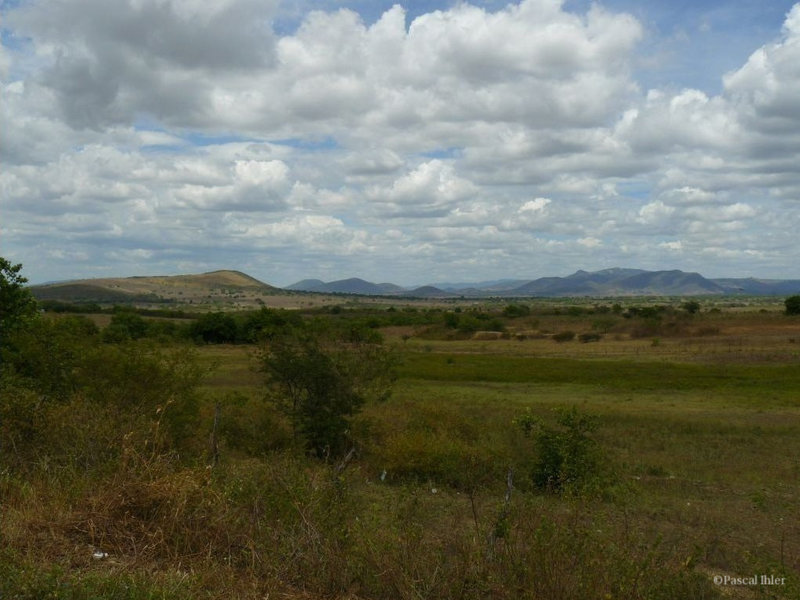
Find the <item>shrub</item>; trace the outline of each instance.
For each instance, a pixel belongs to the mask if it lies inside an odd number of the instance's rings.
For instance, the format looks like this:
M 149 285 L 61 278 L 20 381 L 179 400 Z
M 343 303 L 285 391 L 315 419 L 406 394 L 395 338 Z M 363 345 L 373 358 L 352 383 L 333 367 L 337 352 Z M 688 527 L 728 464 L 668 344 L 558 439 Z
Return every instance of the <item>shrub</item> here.
M 129 340 L 136 340 L 145 337 L 148 332 L 148 328 L 147 324 L 143 318 L 131 310 L 118 310 L 112 317 L 110 323 L 103 332 L 103 339 L 107 342 L 121 342 Z
M 6 258 L 0 257 L 0 344 L 5 345 L 5 340 L 9 333 L 24 326 L 30 321 L 34 319 L 37 313 L 37 304 L 31 293 L 24 285 L 28 280 L 19 274 L 22 268 L 22 264 L 12 265 Z
M 571 409 L 561 411 L 557 420 L 558 428 L 546 426 L 528 414 L 514 421 L 528 437 L 533 434 L 538 457 L 531 475 L 534 486 L 543 491 L 558 493 L 585 488 L 599 477 L 599 450 L 596 443 L 589 435 L 596 429 L 596 421 L 593 417 L 579 413 L 573 406 Z
M 237 341 L 238 337 L 238 330 L 236 321 L 233 316 L 222 312 L 206 313 L 191 325 L 190 331 L 193 338 L 199 342 L 218 344 L 225 343 L 233 343 Z
M 507 317 L 512 318 L 527 316 L 530 314 L 530 306 L 523 304 L 509 304 L 504 307 L 503 311 L 503 315 Z
M 553 335 L 552 338 L 555 341 L 560 343 L 564 342 L 571 341 L 575 338 L 575 333 L 571 331 L 564 331 Z
M 596 342 L 602 340 L 602 335 L 598 333 L 585 333 L 578 336 L 579 341 L 583 343 Z
M 695 300 L 687 301 L 680 306 L 689 314 L 696 314 L 700 310 L 701 306 L 699 302 Z
M 166 352 L 141 342 L 107 345 L 101 344 L 90 322 L 82 318 L 40 319 L 23 335 L 18 335 L 16 352 L 5 352 L 1 382 L 0 418 L 15 430 L 11 442 L 15 462 L 44 457 L 60 462 L 79 463 L 88 468 L 118 454 L 124 437 L 135 431 L 132 442 L 157 443 L 160 449 L 189 449 L 190 441 L 196 437 L 198 406 L 197 387 L 201 377 L 201 368 L 192 353 L 182 349 Z
M 260 356 L 261 370 L 266 376 L 270 398 L 289 419 L 297 436 L 301 436 L 307 448 L 318 457 L 335 456 L 347 450 L 350 420 L 368 400 L 382 400 L 388 398 L 394 378 L 393 357 L 380 343 L 340 337 L 331 337 L 315 329 L 306 327 L 270 341 L 262 348 Z
M 795 296 L 788 297 L 785 301 L 785 314 L 790 315 L 800 315 L 800 295 L 793 295 Z

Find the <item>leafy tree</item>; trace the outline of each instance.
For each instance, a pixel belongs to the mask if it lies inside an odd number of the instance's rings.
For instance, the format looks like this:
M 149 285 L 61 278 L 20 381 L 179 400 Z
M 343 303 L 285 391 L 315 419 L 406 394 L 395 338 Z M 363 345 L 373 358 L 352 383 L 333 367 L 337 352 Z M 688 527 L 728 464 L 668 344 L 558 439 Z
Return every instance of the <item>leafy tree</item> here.
M 389 397 L 394 379 L 393 358 L 390 352 L 372 338 L 366 339 L 344 335 L 332 335 L 309 326 L 293 330 L 291 334 L 279 336 L 266 342 L 260 354 L 261 369 L 266 376 L 269 398 L 288 417 L 296 436 L 302 439 L 307 449 L 319 458 L 342 454 L 351 442 L 349 433 L 351 418 L 358 413 L 366 402 L 383 400 Z
M 511 318 L 526 316 L 530 315 L 530 306 L 523 304 L 509 304 L 504 307 L 503 312 L 504 316 Z
M 458 328 L 460 319 L 460 315 L 453 312 L 448 312 L 444 314 L 444 321 L 445 327 L 452 329 Z
M 5 345 L 8 335 L 31 321 L 37 313 L 37 304 L 32 294 L 24 286 L 28 279 L 19 274 L 22 268 L 21 264 L 12 265 L 7 259 L 0 257 L 0 344 Z
M 271 339 L 278 335 L 284 334 L 289 331 L 294 327 L 301 325 L 302 318 L 297 313 L 284 310 L 276 310 L 263 307 L 258 311 L 251 313 L 245 317 L 240 327 L 240 334 L 243 340 L 247 342 L 256 342 L 262 339 Z
M 238 329 L 236 321 L 232 315 L 221 312 L 206 313 L 191 325 L 191 335 L 195 340 L 204 342 L 217 344 L 222 343 L 235 343 L 238 339 Z
M 700 310 L 701 306 L 699 302 L 695 300 L 691 300 L 686 302 L 682 304 L 682 308 L 689 314 L 696 314 Z
M 112 315 L 110 323 L 103 333 L 103 340 L 110 342 L 118 342 L 143 338 L 148 334 L 148 327 L 147 323 L 142 317 L 131 310 L 119 310 Z
M 588 485 L 599 476 L 600 468 L 600 457 L 598 445 L 590 435 L 598 427 L 595 417 L 579 413 L 574 406 L 569 409 L 561 409 L 557 421 L 559 427 L 553 428 L 544 425 L 529 412 L 516 419 L 515 424 L 522 429 L 526 436 L 534 436 L 538 456 L 536 464 L 531 474 L 534 485 L 540 490 L 558 493 L 571 489 L 576 490 Z
M 788 297 L 785 301 L 785 313 L 788 315 L 800 315 L 800 295 L 793 295 L 795 296 Z

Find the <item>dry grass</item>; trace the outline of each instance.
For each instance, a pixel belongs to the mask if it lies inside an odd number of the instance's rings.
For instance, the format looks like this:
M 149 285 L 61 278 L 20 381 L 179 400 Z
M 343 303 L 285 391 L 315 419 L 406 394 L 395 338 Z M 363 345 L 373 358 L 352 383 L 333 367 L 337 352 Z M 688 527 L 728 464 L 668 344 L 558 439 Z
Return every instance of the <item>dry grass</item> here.
M 25 471 L 0 469 L 0 598 L 139 598 L 518 599 L 600 599 L 795 598 L 800 596 L 800 392 L 796 369 L 800 322 L 774 314 L 744 311 L 698 317 L 682 336 L 661 338 L 660 343 L 608 333 L 600 342 L 558 344 L 547 338 L 516 340 L 402 340 L 407 328 L 387 331 L 406 359 L 393 398 L 367 408 L 353 429 L 361 454 L 344 472 L 296 453 L 288 436 L 260 402 L 260 378 L 245 346 L 205 346 L 198 351 L 209 375 L 202 388 L 206 398 L 195 446 L 206 448 L 213 402 L 222 402 L 221 462 L 211 469 L 203 451 L 187 462 L 134 445 L 108 462 L 91 467 L 42 460 Z M 599 419 L 595 438 L 603 454 L 602 483 L 584 493 L 560 496 L 535 492 L 530 476 L 537 449 L 511 422 L 525 410 L 546 423 L 554 422 L 553 408 L 573 405 Z M 785 586 L 726 587 L 713 584 L 715 575 L 748 576 L 755 573 L 788 577 Z M 591 331 L 591 316 L 575 317 L 541 317 L 533 330 Z M 504 502 L 508 467 L 514 470 L 514 489 L 507 507 Z M 243 443 L 243 434 L 265 438 L 262 445 Z M 698 335 L 699 328 L 717 328 L 718 332 Z M 67 409 L 52 414 L 69 421 Z M 93 559 L 95 549 L 109 557 Z M 75 422 L 93 417 L 84 411 Z

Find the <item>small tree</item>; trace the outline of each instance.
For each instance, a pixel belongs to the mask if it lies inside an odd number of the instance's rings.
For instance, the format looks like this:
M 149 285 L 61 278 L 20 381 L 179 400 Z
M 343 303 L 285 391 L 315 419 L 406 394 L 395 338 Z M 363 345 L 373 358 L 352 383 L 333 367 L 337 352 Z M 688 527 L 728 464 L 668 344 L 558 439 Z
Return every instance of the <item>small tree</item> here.
M 373 340 L 354 339 L 350 336 L 330 336 L 307 326 L 266 342 L 260 354 L 261 370 L 266 376 L 269 399 L 288 417 L 296 436 L 301 437 L 309 451 L 320 457 L 339 455 L 347 449 L 351 418 L 360 411 L 366 401 L 388 399 L 394 377 L 392 356 L 382 345 Z
M 795 296 L 788 297 L 785 301 L 785 313 L 788 315 L 800 315 L 800 295 L 793 295 Z
M 692 315 L 698 313 L 701 307 L 699 302 L 695 300 L 684 302 L 681 306 L 687 313 Z
M 37 309 L 36 301 L 30 291 L 23 286 L 29 280 L 19 274 L 22 268 L 21 264 L 12 265 L 7 259 L 0 257 L 0 344 L 5 344 L 8 334 L 23 326 L 35 317 Z
M 192 324 L 190 328 L 190 332 L 195 341 L 215 344 L 228 343 L 233 343 L 237 341 L 238 335 L 238 329 L 236 321 L 233 316 L 224 312 L 215 312 L 205 314 Z
M 146 336 L 148 332 L 148 324 L 142 317 L 131 309 L 119 309 L 112 315 L 110 323 L 103 332 L 103 339 L 108 342 L 120 342 L 128 340 L 135 340 Z
M 536 488 L 545 491 L 561 493 L 567 490 L 578 490 L 586 486 L 600 474 L 600 458 L 599 449 L 591 434 L 596 428 L 597 424 L 595 417 L 579 413 L 573 405 L 570 410 L 562 409 L 557 420 L 558 428 L 545 426 L 529 412 L 514 420 L 515 424 L 522 429 L 526 436 L 534 436 L 537 453 L 537 461 L 531 474 L 532 480 Z

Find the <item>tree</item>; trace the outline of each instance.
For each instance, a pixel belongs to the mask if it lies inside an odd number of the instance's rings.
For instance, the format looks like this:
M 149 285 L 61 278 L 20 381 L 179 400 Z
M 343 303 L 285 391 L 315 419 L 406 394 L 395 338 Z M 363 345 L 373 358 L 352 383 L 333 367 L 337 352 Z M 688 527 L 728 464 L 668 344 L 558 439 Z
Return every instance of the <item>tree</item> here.
M 686 302 L 682 304 L 682 308 L 689 314 L 696 314 L 700 310 L 701 306 L 699 302 L 695 300 L 691 300 Z
M 788 315 L 800 315 L 800 295 L 793 295 L 795 296 L 788 297 L 785 301 L 785 313 Z
M 19 274 L 22 268 L 21 264 L 12 265 L 7 259 L 0 257 L 0 344 L 5 345 L 8 335 L 32 320 L 37 313 L 37 305 L 32 293 L 23 286 L 28 280 Z
M 543 424 L 528 411 L 514 421 L 527 437 L 534 436 L 538 459 L 531 474 L 535 487 L 541 490 L 557 493 L 561 493 L 569 489 L 577 490 L 589 484 L 599 476 L 601 458 L 597 442 L 590 436 L 597 428 L 597 421 L 594 417 L 579 413 L 574 406 L 569 409 L 563 409 L 559 412 L 557 429 Z
M 331 335 L 310 326 L 303 326 L 288 334 L 266 341 L 260 355 L 261 369 L 267 380 L 270 400 L 289 418 L 296 436 L 302 439 L 307 449 L 319 458 L 341 455 L 352 442 L 350 435 L 351 418 L 358 413 L 366 402 L 384 400 L 390 395 L 394 375 L 392 355 L 378 341 L 357 339 L 344 335 Z
M 142 338 L 146 336 L 148 332 L 148 324 L 140 315 L 131 310 L 122 309 L 117 311 L 112 315 L 110 323 L 103 332 L 103 339 L 108 342 L 120 342 L 128 340 L 134 340 Z
M 238 340 L 238 329 L 236 321 L 232 315 L 221 312 L 206 313 L 191 325 L 190 329 L 190 333 L 195 340 L 213 344 L 234 343 Z

